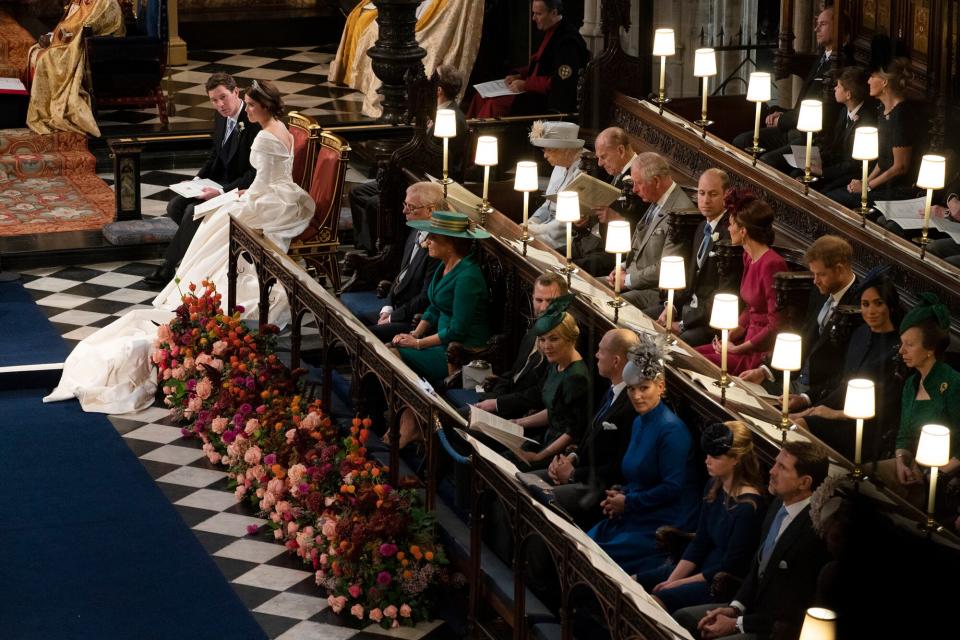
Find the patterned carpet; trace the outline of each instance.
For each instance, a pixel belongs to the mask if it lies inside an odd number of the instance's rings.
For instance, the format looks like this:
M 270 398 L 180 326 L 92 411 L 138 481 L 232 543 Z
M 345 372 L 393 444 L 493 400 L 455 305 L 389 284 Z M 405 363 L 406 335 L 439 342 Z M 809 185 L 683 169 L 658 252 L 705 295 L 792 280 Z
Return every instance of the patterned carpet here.
M 113 192 L 106 183 L 97 176 L 95 157 L 88 151 L 85 135 L 69 133 L 62 133 L 40 136 L 25 129 L 0 129 L 0 237 L 36 233 L 98 229 L 113 219 L 115 209 Z

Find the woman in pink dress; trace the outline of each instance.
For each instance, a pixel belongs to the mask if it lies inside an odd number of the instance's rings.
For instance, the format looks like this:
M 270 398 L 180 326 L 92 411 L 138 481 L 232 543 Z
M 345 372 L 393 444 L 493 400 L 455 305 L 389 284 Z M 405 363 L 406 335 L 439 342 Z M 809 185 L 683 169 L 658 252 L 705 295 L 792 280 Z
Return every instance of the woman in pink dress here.
M 773 282 L 776 273 L 789 270 L 786 261 L 770 247 L 774 239 L 773 221 L 774 217 L 772 209 L 752 192 L 732 189 L 727 194 L 725 200 L 730 217 L 729 227 L 731 243 L 743 247 L 743 274 L 740 287 L 740 301 L 745 307 L 739 318 L 739 327 L 730 332 L 728 350 L 728 371 L 733 375 L 760 365 L 764 355 L 772 350 L 778 326 L 778 316 Z M 700 346 L 696 350 L 719 366 L 721 345 L 719 338 L 715 337 L 713 343 Z

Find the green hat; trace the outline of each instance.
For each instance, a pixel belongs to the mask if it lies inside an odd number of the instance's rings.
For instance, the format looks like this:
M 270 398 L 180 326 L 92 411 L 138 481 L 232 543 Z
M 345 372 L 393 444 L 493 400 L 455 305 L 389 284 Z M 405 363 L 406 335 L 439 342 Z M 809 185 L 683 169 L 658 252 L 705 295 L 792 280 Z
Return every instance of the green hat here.
M 920 294 L 920 303 L 908 312 L 903 319 L 900 326 L 900 334 L 911 328 L 931 319 L 935 320 L 939 327 L 945 330 L 950 328 L 950 316 L 949 311 L 945 305 L 941 303 L 936 295 L 932 293 L 926 292 Z
M 575 298 L 574 294 L 567 294 L 553 299 L 548 307 L 535 322 L 533 327 L 538 336 L 544 335 L 560 324 L 563 320 L 565 312 Z
M 479 240 L 489 238 L 490 234 L 483 229 L 475 228 L 467 215 L 459 212 L 441 211 L 433 211 L 429 220 L 415 220 L 406 222 L 407 226 L 420 231 L 425 231 L 432 234 Z

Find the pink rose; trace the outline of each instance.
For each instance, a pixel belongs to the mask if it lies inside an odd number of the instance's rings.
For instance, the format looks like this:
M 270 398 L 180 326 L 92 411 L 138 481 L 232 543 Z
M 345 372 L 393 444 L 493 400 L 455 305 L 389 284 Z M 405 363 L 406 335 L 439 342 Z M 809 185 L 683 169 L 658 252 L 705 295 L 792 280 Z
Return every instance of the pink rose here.
M 220 356 L 227 350 L 228 344 L 224 341 L 216 341 L 213 345 L 212 351 L 213 355 Z
M 295 522 L 289 522 L 287 527 L 287 531 L 289 535 L 292 535 L 296 533 L 299 529 L 299 525 Z
M 277 529 L 273 531 L 274 535 L 275 540 L 279 540 L 283 538 L 283 532 L 281 529 Z
M 397 618 L 398 611 L 397 607 L 393 605 L 390 605 L 383 609 L 383 614 L 387 617 L 393 619 Z
M 302 464 L 294 464 L 288 471 L 288 476 L 292 485 L 298 485 L 304 478 L 306 474 L 306 467 Z
M 352 606 L 350 614 L 361 620 L 363 619 L 364 615 L 364 610 L 363 606 L 358 603 Z
M 163 349 L 157 349 L 152 354 L 152 361 L 156 364 L 160 364 L 166 361 L 168 357 L 168 352 Z
M 280 514 L 274 511 L 270 515 L 270 520 L 275 523 L 279 523 L 281 519 L 281 518 Z
M 202 398 L 195 396 L 189 400 L 188 405 L 188 410 L 192 412 L 198 412 L 202 407 Z
M 260 502 L 260 506 L 262 510 L 267 510 L 274 506 L 276 500 L 273 494 L 267 491 Z
M 203 400 L 205 400 L 209 398 L 212 392 L 212 382 L 208 378 L 204 377 L 197 385 L 196 390 L 197 396 Z
M 283 494 L 285 489 L 283 480 L 277 478 L 273 478 L 268 482 L 267 490 L 279 496 Z
M 256 465 L 260 462 L 262 455 L 260 448 L 256 446 L 253 446 L 248 449 L 244 455 L 244 459 L 248 464 L 252 465 Z
M 212 420 L 211 425 L 211 430 L 217 434 L 221 434 L 226 428 L 228 424 L 228 420 L 223 417 L 217 417 Z
M 410 618 L 412 614 L 412 608 L 407 604 L 402 604 L 399 610 L 400 617 Z
M 322 553 L 319 557 L 319 563 L 322 565 L 326 565 L 328 562 L 329 558 L 328 554 L 324 553 Z
M 301 422 L 301 426 L 306 430 L 310 431 L 314 429 L 319 425 L 320 419 L 319 415 L 315 413 L 309 413 Z
M 331 519 L 327 519 L 324 523 L 321 530 L 323 535 L 329 540 L 334 540 L 336 533 L 336 522 Z
M 383 617 L 382 611 L 378 608 L 374 608 L 369 611 L 368 615 L 369 619 L 375 622 L 380 622 Z
M 294 429 L 289 429 L 285 434 L 285 436 L 287 443 L 292 443 L 294 440 L 296 434 L 296 430 Z
M 260 427 L 260 422 L 256 419 L 251 419 L 246 422 L 244 431 L 247 435 L 251 435 L 255 433 Z
M 157 337 L 160 341 L 168 342 L 172 337 L 172 333 L 170 329 L 169 324 L 163 324 L 158 327 Z
M 346 598 L 342 596 L 337 596 L 329 595 L 328 598 L 328 603 L 335 613 L 338 613 L 342 610 L 346 603 Z
M 286 501 L 280 501 L 276 503 L 276 509 L 275 507 L 276 512 L 282 515 L 287 512 L 290 511 L 291 507 L 290 503 Z
M 352 584 L 348 589 L 349 594 L 354 598 L 359 598 L 362 593 L 362 588 L 357 584 Z
M 238 485 L 235 490 L 234 494 L 237 501 L 239 501 L 243 499 L 246 493 L 246 487 L 242 485 Z

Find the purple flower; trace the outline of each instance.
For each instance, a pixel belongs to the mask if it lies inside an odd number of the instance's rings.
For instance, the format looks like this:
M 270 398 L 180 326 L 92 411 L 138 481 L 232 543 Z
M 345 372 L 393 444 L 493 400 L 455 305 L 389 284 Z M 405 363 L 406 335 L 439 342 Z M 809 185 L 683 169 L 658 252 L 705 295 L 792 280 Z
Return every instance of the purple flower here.
M 271 453 L 266 455 L 263 459 L 263 463 L 268 466 L 273 466 L 276 462 L 276 453 Z
M 234 415 L 233 420 L 232 419 L 233 424 L 236 428 L 240 428 L 245 423 L 244 419 L 242 415 L 238 413 Z
M 192 392 L 195 391 L 197 383 L 195 379 L 191 379 L 187 381 L 186 386 L 188 390 Z
M 250 536 L 255 534 L 259 531 L 260 525 L 254 524 L 250 524 L 248 525 L 247 526 L 247 532 Z
M 240 413 L 244 414 L 245 415 L 250 413 L 253 411 L 253 407 L 248 403 L 245 403 L 241 405 L 239 409 Z
M 222 435 L 222 439 L 224 443 L 229 444 L 233 442 L 236 439 L 237 433 L 233 431 L 225 431 Z
M 377 574 L 376 579 L 377 583 L 383 586 L 389 585 L 392 579 L 391 574 L 386 571 L 382 571 Z
M 253 378 L 247 378 L 246 381 L 246 388 L 251 391 L 255 389 L 255 382 Z
M 193 433 L 187 428 L 181 428 L 181 433 L 184 438 L 192 437 Z
M 391 543 L 384 543 L 380 545 L 379 552 L 384 557 L 391 557 L 395 555 L 398 550 L 397 546 Z
M 298 492 L 302 495 L 308 493 L 309 489 L 309 487 L 307 483 L 300 483 L 298 486 Z

